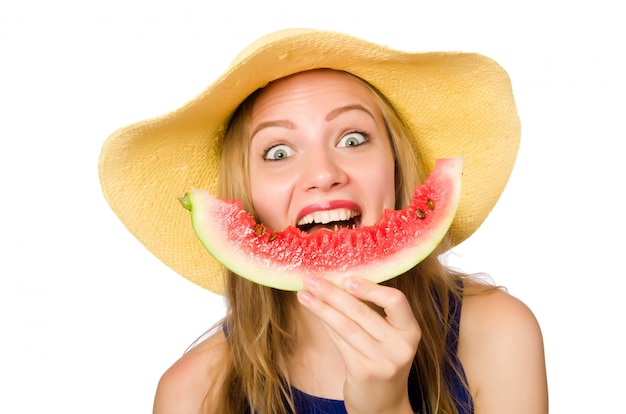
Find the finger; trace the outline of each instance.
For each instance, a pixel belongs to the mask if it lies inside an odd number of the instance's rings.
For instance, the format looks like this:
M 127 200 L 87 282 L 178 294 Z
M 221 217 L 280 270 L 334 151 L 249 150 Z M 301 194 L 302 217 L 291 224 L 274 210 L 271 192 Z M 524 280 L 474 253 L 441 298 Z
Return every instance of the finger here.
M 329 305 L 334 310 L 339 312 L 350 320 L 355 322 L 372 336 L 378 340 L 383 340 L 389 336 L 392 328 L 384 318 L 367 304 L 347 291 L 324 279 L 316 278 L 306 278 L 303 283 L 315 297 Z
M 335 344 L 342 354 L 351 358 L 357 358 L 364 357 L 367 359 L 372 359 L 378 346 L 378 341 L 357 323 L 335 308 L 308 291 L 299 291 L 297 295 L 299 302 L 319 318 Z M 359 301 L 353 297 L 352 300 Z
M 387 321 L 395 328 L 401 330 L 413 330 L 418 325 L 409 303 L 405 295 L 400 290 L 386 286 L 379 285 L 364 279 L 352 277 L 344 280 L 344 287 L 347 292 L 356 297 L 362 300 L 371 302 L 382 308 L 385 312 Z
M 376 378 L 387 380 L 397 375 L 399 371 L 403 372 L 413 359 L 418 341 L 411 340 L 407 341 L 406 335 L 398 335 L 398 331 L 385 322 L 389 334 L 382 339 L 376 338 L 360 325 L 307 291 L 298 292 L 298 297 L 313 313 L 319 317 L 331 340 L 341 355 L 346 367 L 347 375 L 358 381 Z M 376 314 L 378 319 L 384 321 L 380 315 Z
M 298 297 L 301 303 L 320 319 L 343 357 L 351 373 L 362 372 L 382 371 L 384 377 L 395 370 L 398 364 L 402 364 L 413 357 L 421 335 L 419 326 L 413 317 L 414 324 L 413 328 L 405 332 L 396 328 L 387 320 L 360 299 L 331 283 L 325 280 L 305 280 L 305 285 L 311 290 L 298 292 Z M 364 297 L 374 298 L 377 296 L 364 294 Z M 396 290 L 390 288 L 384 290 Z

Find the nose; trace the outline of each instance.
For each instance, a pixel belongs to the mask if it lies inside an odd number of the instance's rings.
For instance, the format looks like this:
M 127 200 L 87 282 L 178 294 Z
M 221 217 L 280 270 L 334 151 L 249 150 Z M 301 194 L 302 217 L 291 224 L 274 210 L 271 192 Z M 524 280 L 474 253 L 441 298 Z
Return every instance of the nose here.
M 300 161 L 303 163 L 301 182 L 303 190 L 309 191 L 313 190 L 326 191 L 339 187 L 347 182 L 348 176 L 336 154 L 332 154 L 332 151 L 316 150 L 307 155 L 306 159 Z

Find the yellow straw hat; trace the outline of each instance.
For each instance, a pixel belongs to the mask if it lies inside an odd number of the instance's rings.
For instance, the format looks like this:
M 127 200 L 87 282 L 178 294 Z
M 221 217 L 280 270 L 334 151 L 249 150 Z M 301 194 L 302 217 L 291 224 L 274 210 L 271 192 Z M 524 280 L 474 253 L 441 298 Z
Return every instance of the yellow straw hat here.
M 386 96 L 412 131 L 421 156 L 430 170 L 438 158 L 460 156 L 464 158 L 463 192 L 457 215 L 449 231 L 453 244 L 461 243 L 478 228 L 496 203 L 510 176 L 519 146 L 520 124 L 508 75 L 497 63 L 482 55 L 470 53 L 410 53 L 391 49 L 340 33 L 303 29 L 289 29 L 265 35 L 240 53 L 223 75 L 194 99 L 179 109 L 159 117 L 130 125 L 115 132 L 104 143 L 99 161 L 99 174 L 104 195 L 111 207 L 131 233 L 163 262 L 188 280 L 213 292 L 223 294 L 222 268 L 204 248 L 192 228 L 189 214 L 177 199 L 193 188 L 204 188 L 215 193 L 224 131 L 233 112 L 248 95 L 272 81 L 294 73 L 317 68 L 328 68 L 346 71 L 366 80 Z

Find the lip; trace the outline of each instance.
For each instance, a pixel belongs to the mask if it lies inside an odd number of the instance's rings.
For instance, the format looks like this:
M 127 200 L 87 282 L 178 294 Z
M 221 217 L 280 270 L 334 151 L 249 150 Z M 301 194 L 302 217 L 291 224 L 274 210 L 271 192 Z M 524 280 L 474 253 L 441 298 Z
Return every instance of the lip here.
M 361 209 L 359 205 L 351 201 L 347 200 L 334 200 L 328 201 L 315 203 L 307 206 L 302 209 L 299 213 L 297 217 L 296 224 L 304 217 L 308 215 L 317 211 L 324 211 L 344 208 L 357 211 L 360 213 L 362 213 Z

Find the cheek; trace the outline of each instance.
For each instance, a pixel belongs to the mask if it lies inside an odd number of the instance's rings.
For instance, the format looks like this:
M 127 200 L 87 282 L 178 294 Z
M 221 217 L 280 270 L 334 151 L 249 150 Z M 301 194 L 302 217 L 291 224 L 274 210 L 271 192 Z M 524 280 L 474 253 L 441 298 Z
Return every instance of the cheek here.
M 365 183 L 375 197 L 379 198 L 384 208 L 391 209 L 395 209 L 395 161 L 390 148 L 386 148 L 377 154 L 386 154 L 377 159 L 371 161 L 370 165 L 378 166 L 378 168 L 372 168 L 366 183 Z
M 395 168 L 392 166 L 378 170 L 380 171 L 368 180 L 368 188 L 372 189 L 378 199 L 381 200 L 382 208 L 393 209 L 395 208 Z
M 252 202 L 254 209 L 259 221 L 274 230 L 282 230 L 286 225 L 287 208 L 289 199 L 289 192 L 286 187 L 287 182 L 282 182 L 278 184 L 274 181 L 266 180 L 261 177 L 253 175 L 250 179 Z
M 352 182 L 355 183 L 359 199 L 365 209 L 364 221 L 363 225 L 373 225 L 379 221 L 385 209 L 391 210 L 395 209 L 395 165 L 386 158 L 374 157 L 354 168 L 351 172 Z M 370 166 L 367 168 L 363 168 L 363 164 Z

